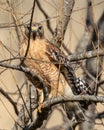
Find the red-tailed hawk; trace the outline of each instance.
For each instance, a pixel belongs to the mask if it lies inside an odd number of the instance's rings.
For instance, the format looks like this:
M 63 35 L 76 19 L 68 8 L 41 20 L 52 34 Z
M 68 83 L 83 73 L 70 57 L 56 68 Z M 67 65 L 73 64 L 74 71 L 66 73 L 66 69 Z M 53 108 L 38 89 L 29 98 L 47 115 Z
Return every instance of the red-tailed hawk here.
M 66 79 L 62 73 L 60 71 L 61 66 L 60 62 L 58 66 L 58 64 L 55 64 L 55 57 L 52 56 L 50 52 L 56 52 L 59 54 L 57 55 L 62 55 L 64 56 L 63 52 L 54 45 L 49 42 L 44 36 L 44 31 L 42 25 L 41 25 L 37 23 L 35 24 L 33 24 L 31 28 L 31 32 L 30 43 L 27 55 L 24 61 L 24 65 L 31 69 L 34 72 L 42 79 L 48 88 L 49 92 L 49 98 L 53 98 L 59 96 L 67 97 L 74 94 L 73 93 L 70 84 L 69 85 Z M 76 116 L 80 119 L 84 119 L 84 115 L 77 102 L 67 102 L 65 104 L 67 111 L 74 112 Z M 27 49 L 28 41 L 27 39 L 22 45 L 21 49 L 20 50 L 20 54 L 23 58 L 25 54 Z M 26 30 L 26 35 L 28 39 L 29 33 L 29 27 L 27 27 Z M 33 83 L 32 78 L 30 78 L 30 79 Z

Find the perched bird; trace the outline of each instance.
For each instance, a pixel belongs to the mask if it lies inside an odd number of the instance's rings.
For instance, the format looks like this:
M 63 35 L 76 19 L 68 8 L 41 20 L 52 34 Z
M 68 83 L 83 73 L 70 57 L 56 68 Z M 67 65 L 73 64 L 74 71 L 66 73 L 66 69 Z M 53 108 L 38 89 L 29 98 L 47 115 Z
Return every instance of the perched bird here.
M 71 86 L 72 82 L 68 82 L 65 77 L 64 74 L 61 69 L 63 65 L 62 63 L 65 62 L 60 60 L 61 58 L 65 57 L 64 53 L 58 48 L 47 40 L 44 35 L 44 30 L 41 24 L 35 23 L 36 24 L 32 24 L 31 29 L 30 44 L 29 46 L 27 55 L 24 61 L 23 65 L 29 68 L 42 79 L 44 83 L 47 87 L 49 92 L 49 98 L 53 98 L 58 96 L 62 96 L 66 98 L 69 96 L 73 95 L 73 92 Z M 65 105 L 66 110 L 72 112 L 80 121 L 85 119 L 83 111 L 81 110 L 78 102 L 66 102 Z M 20 52 L 20 56 L 23 57 L 24 57 L 25 54 L 27 49 L 28 44 L 28 40 L 26 40 L 25 40 L 21 47 Z M 27 25 L 25 32 L 27 39 L 28 39 L 30 27 L 28 26 Z M 73 70 L 68 70 L 72 72 L 71 73 L 70 77 L 74 78 L 73 75 Z M 29 78 L 32 83 L 34 84 L 34 80 L 31 76 L 31 78 Z M 59 62 L 57 62 L 57 60 L 59 57 Z M 39 86 L 38 85 L 38 89 L 41 89 L 43 88 L 39 88 Z M 52 56 L 51 54 L 52 52 Z

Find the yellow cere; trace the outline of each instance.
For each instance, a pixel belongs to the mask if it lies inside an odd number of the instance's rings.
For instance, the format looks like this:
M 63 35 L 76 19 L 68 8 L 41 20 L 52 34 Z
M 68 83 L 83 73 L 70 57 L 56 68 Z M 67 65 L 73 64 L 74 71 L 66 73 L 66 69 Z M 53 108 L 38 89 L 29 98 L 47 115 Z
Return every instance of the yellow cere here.
M 37 27 L 32 27 L 33 32 L 34 31 L 37 31 Z

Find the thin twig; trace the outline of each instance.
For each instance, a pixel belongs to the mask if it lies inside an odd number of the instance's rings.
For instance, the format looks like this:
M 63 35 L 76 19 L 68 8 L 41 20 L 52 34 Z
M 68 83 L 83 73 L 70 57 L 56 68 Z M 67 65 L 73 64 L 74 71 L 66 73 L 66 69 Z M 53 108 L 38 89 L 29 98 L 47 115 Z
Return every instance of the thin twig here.
M 9 0 L 6 0 L 7 3 L 10 9 L 11 14 L 15 25 L 16 27 L 16 32 L 19 42 L 21 42 L 21 38 L 20 35 L 21 37 L 20 32 L 22 32 L 22 30 L 20 26 L 17 25 L 20 25 L 20 21 L 18 20 L 14 10 L 12 6 L 10 4 Z
M 53 37 L 51 41 L 51 43 L 55 44 L 60 47 L 62 42 L 64 38 L 64 35 L 66 31 L 70 18 L 72 11 L 72 10 L 74 6 L 75 0 L 64 0 L 63 8 L 61 9 L 60 14 L 59 20 L 55 31 Z
M 35 0 L 34 0 L 32 10 L 30 22 L 29 35 L 28 39 L 28 43 L 27 48 L 25 53 L 24 58 L 21 62 L 20 65 L 22 65 L 28 53 L 28 52 L 30 45 L 30 41 L 31 31 L 31 27 L 33 19 L 34 12 L 35 6 Z
M 29 116 L 31 119 L 31 116 L 29 112 L 25 102 L 21 92 L 17 84 L 17 88 L 22 99 L 24 105 Z
M 12 104 L 16 114 L 17 116 L 19 112 L 18 111 L 17 105 L 16 104 L 12 99 L 7 93 L 8 92 L 5 92 L 1 87 L 0 89 L 0 93 Z
M 40 10 L 43 14 L 45 17 L 45 19 L 47 19 L 46 23 L 48 28 L 52 35 L 53 33 L 53 31 L 50 24 L 50 20 L 48 15 L 42 7 L 39 1 L 37 0 L 36 1 L 36 2 Z

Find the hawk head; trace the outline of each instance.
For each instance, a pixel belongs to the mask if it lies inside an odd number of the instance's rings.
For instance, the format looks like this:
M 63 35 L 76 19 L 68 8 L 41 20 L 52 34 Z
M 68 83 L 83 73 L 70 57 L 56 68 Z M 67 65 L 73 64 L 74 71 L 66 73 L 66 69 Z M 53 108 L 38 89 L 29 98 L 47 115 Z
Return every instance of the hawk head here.
M 34 39 L 34 41 L 37 37 L 38 38 L 42 39 L 44 36 L 44 30 L 42 25 L 38 23 L 34 23 L 33 25 L 32 23 L 31 30 L 31 34 L 30 38 Z M 25 33 L 28 38 L 29 36 L 29 34 L 30 30 L 29 32 L 30 28 L 30 25 L 26 25 L 25 28 Z

